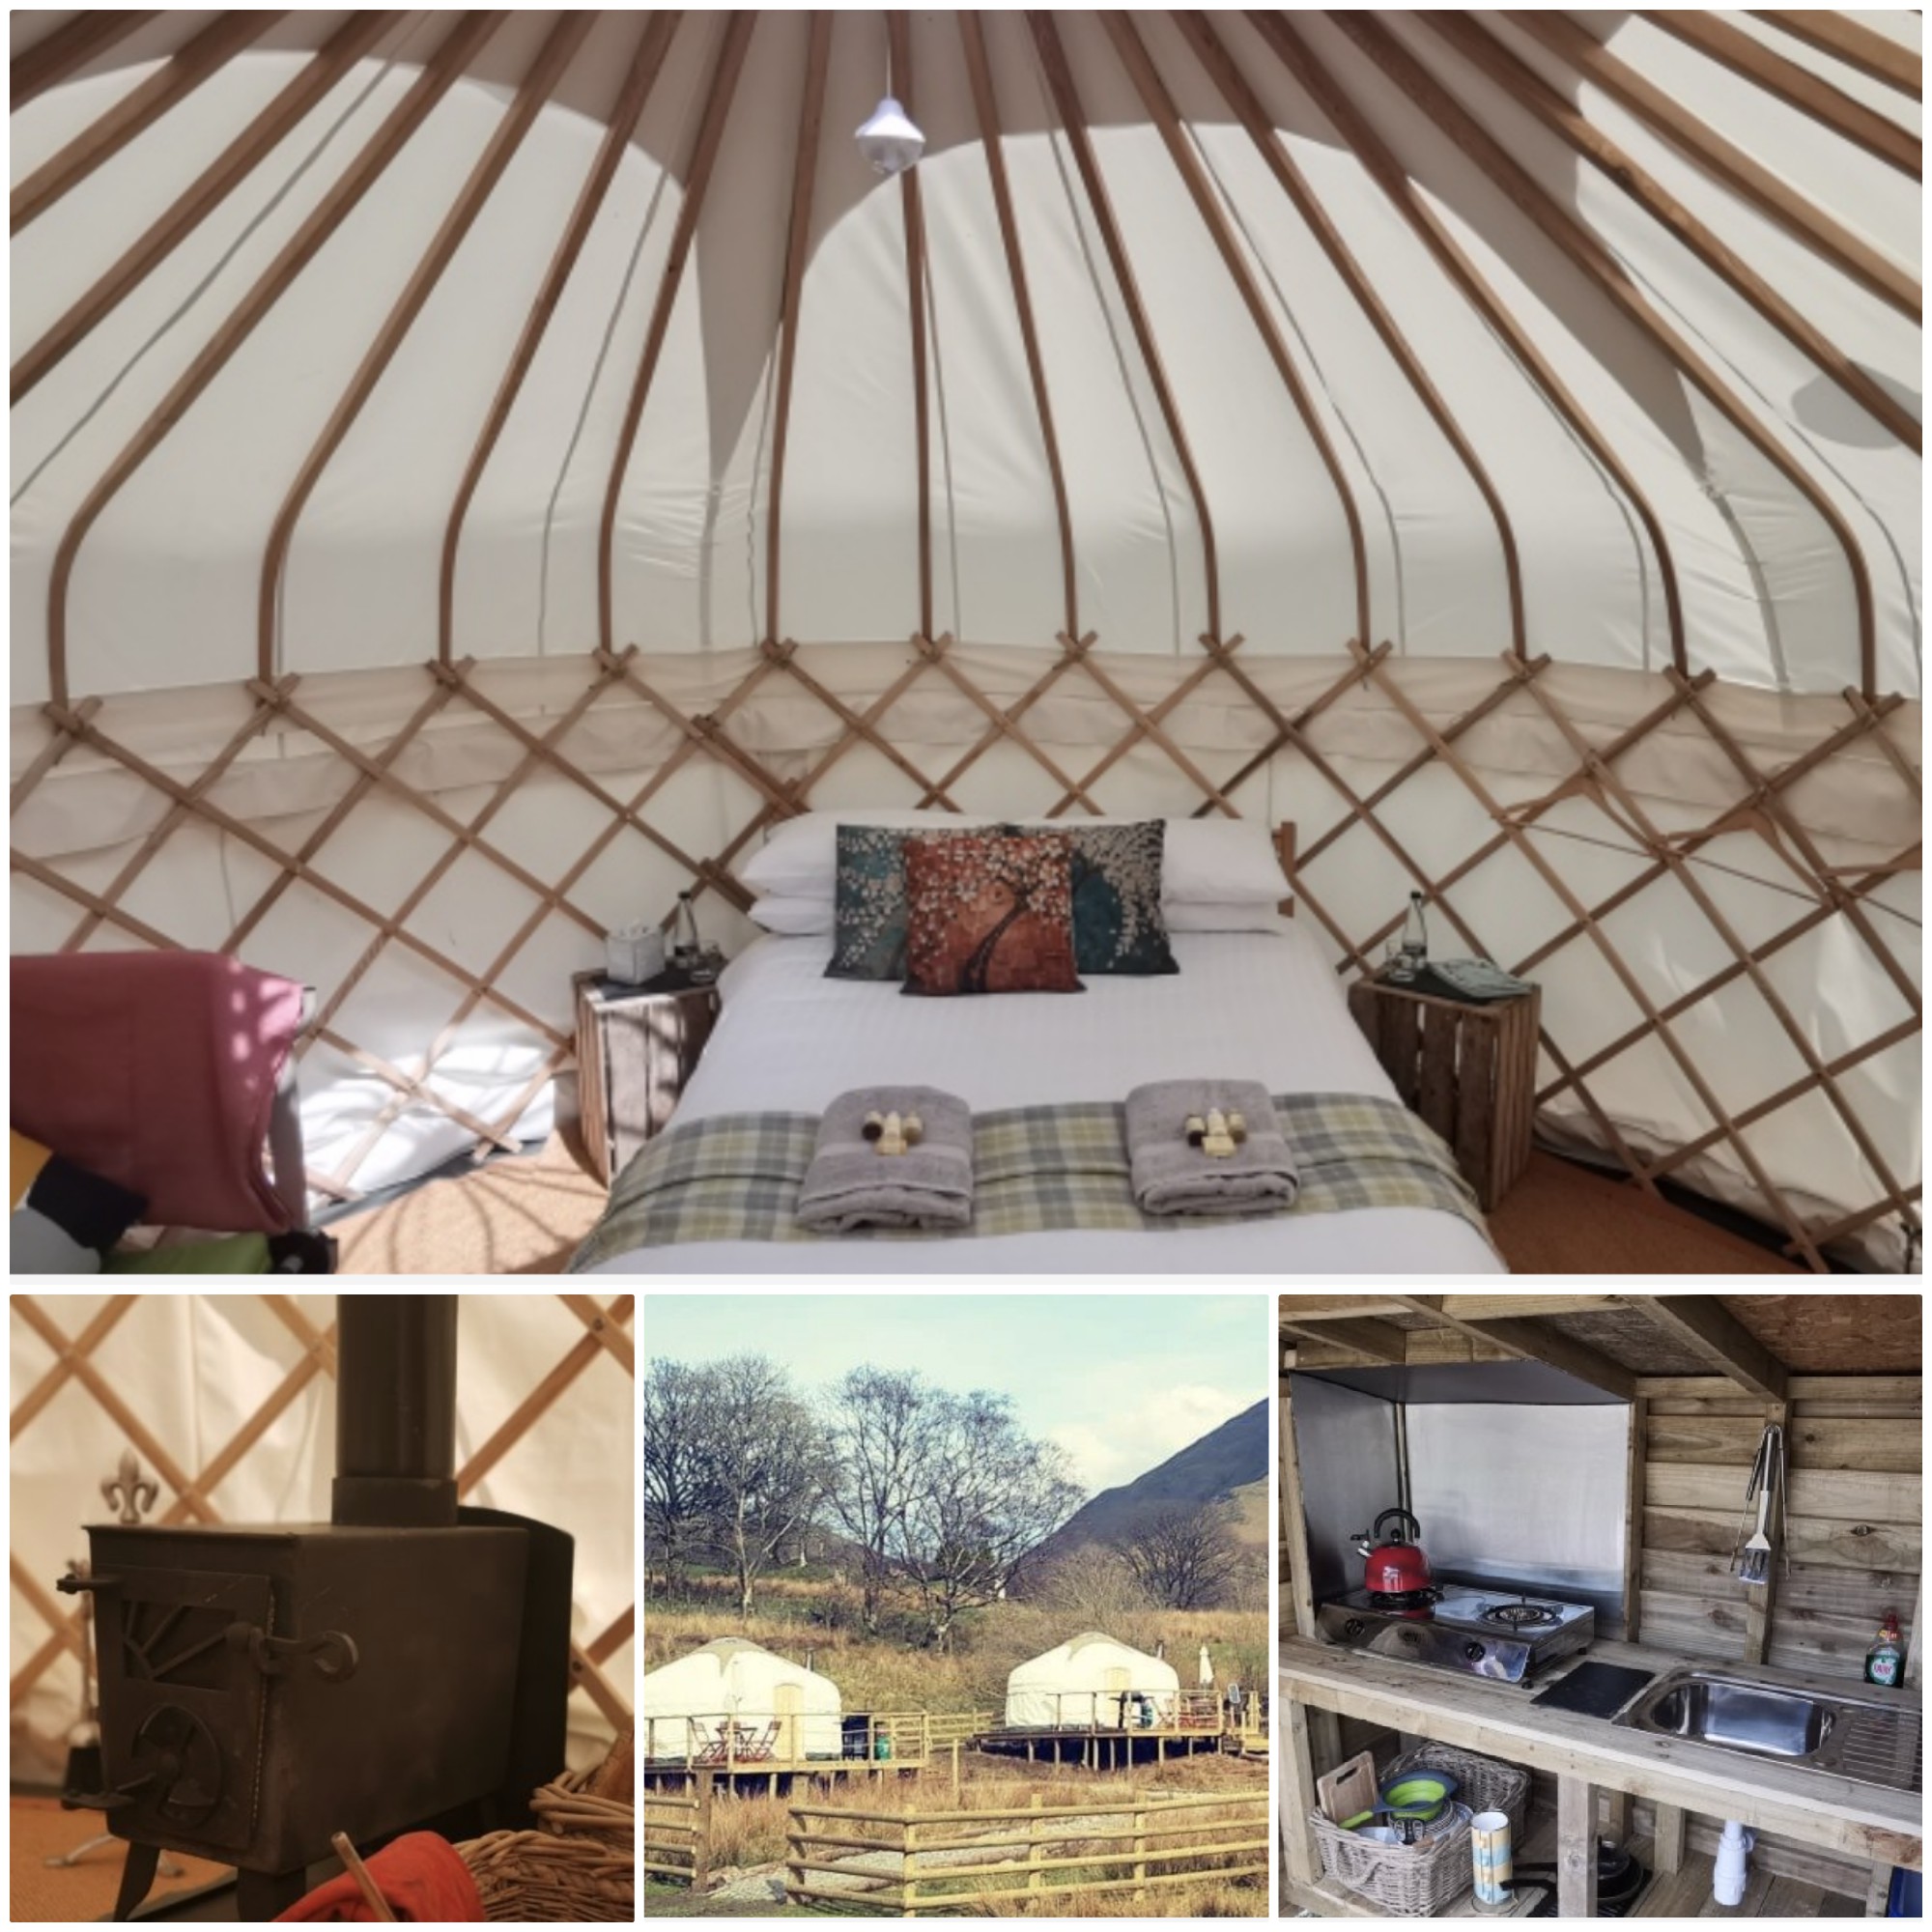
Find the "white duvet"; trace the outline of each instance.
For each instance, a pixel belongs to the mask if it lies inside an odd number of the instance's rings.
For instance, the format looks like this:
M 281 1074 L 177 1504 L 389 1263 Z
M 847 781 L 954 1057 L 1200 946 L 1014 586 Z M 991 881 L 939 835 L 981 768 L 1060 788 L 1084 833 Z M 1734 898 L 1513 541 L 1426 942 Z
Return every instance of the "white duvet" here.
M 930 999 L 904 997 L 896 984 L 825 979 L 831 937 L 762 938 L 732 963 L 722 980 L 723 1012 L 676 1112 L 674 1124 L 730 1112 L 819 1112 L 841 1090 L 884 1082 L 918 1082 L 956 1093 L 978 1111 L 1056 1101 L 1120 1099 L 1143 1081 L 1199 1076 L 1258 1078 L 1272 1092 L 1357 1092 L 1394 1098 L 1394 1091 L 1350 1016 L 1335 975 L 1299 932 L 1173 935 L 1180 974 L 1154 978 L 1092 976 L 1084 993 Z M 1463 1220 L 1435 1209 L 1393 1208 L 1314 1213 L 1173 1232 L 1063 1231 L 943 1242 L 692 1243 L 621 1254 L 600 1272 L 860 1274 L 867 1273 L 1460 1274 L 1503 1272 L 1497 1254 Z

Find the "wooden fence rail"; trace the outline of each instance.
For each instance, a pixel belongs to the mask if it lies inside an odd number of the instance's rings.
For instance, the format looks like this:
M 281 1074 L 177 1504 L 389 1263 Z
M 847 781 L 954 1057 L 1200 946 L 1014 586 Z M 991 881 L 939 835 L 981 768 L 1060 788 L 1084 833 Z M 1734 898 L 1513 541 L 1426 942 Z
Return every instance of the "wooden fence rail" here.
M 1037 1797 L 1029 1806 L 980 1810 L 887 1812 L 807 1805 L 792 1806 L 787 1836 L 786 1895 L 789 1903 L 825 1904 L 905 1917 L 960 1910 L 982 1912 L 996 1901 L 1030 1907 L 1077 1893 L 1131 1891 L 1136 1898 L 1208 1881 L 1265 1883 L 1270 1841 L 1266 1793 L 1110 1798 L 1049 1808 Z
M 646 1875 L 688 1885 L 695 1892 L 702 1889 L 708 1881 L 714 1780 L 702 1775 L 696 1779 L 696 1788 L 688 1793 L 661 1793 L 646 1788 L 643 1795 L 643 1868 Z

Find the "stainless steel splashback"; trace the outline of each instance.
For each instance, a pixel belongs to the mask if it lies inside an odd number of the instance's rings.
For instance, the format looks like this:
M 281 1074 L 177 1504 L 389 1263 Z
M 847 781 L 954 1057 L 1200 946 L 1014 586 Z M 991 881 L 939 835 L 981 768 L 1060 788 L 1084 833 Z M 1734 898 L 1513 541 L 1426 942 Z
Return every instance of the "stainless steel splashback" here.
M 1436 1577 L 1514 1583 L 1593 1605 L 1601 1619 L 1622 1619 L 1625 1500 L 1631 1409 L 1625 1405 L 1536 1406 L 1455 1403 L 1408 1406 L 1405 1411 L 1412 1508 L 1422 1523 L 1422 1541 Z
M 1371 1525 L 1377 1514 L 1398 1504 L 1397 1409 L 1388 1402 L 1331 1382 L 1295 1375 L 1292 1386 L 1292 1407 L 1309 1545 L 1311 1587 L 1317 1600 L 1357 1587 L 1361 1580 L 1361 1561 L 1350 1541 L 1354 1533 Z

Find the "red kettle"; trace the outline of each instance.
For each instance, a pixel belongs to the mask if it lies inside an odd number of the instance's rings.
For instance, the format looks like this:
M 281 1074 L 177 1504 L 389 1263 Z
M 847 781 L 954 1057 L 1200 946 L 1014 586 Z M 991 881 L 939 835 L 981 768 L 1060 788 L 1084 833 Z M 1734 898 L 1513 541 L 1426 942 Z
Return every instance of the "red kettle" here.
M 1393 1508 L 1382 1512 L 1376 1520 L 1372 1532 L 1355 1532 L 1354 1543 L 1365 1559 L 1365 1588 L 1372 1594 L 1394 1597 L 1420 1598 L 1426 1593 L 1432 1601 L 1437 1593 L 1435 1588 L 1428 1561 L 1416 1540 L 1421 1532 L 1418 1520 L 1407 1510 Z M 1395 1522 L 1397 1533 L 1383 1542 L 1384 1525 Z M 1400 1532 L 1405 1524 L 1411 1535 L 1404 1536 Z

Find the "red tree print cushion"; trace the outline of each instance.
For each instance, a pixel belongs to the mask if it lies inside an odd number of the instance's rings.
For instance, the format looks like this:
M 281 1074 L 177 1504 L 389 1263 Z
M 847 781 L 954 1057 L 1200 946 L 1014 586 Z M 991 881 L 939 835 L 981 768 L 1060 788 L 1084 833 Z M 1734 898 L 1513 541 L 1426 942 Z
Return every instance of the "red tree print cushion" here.
M 1029 991 L 1083 992 L 1075 965 L 1069 840 L 1063 835 L 1001 836 L 993 832 L 981 837 L 958 833 L 937 838 L 908 837 L 903 845 L 908 915 L 905 993 L 931 996 Z

